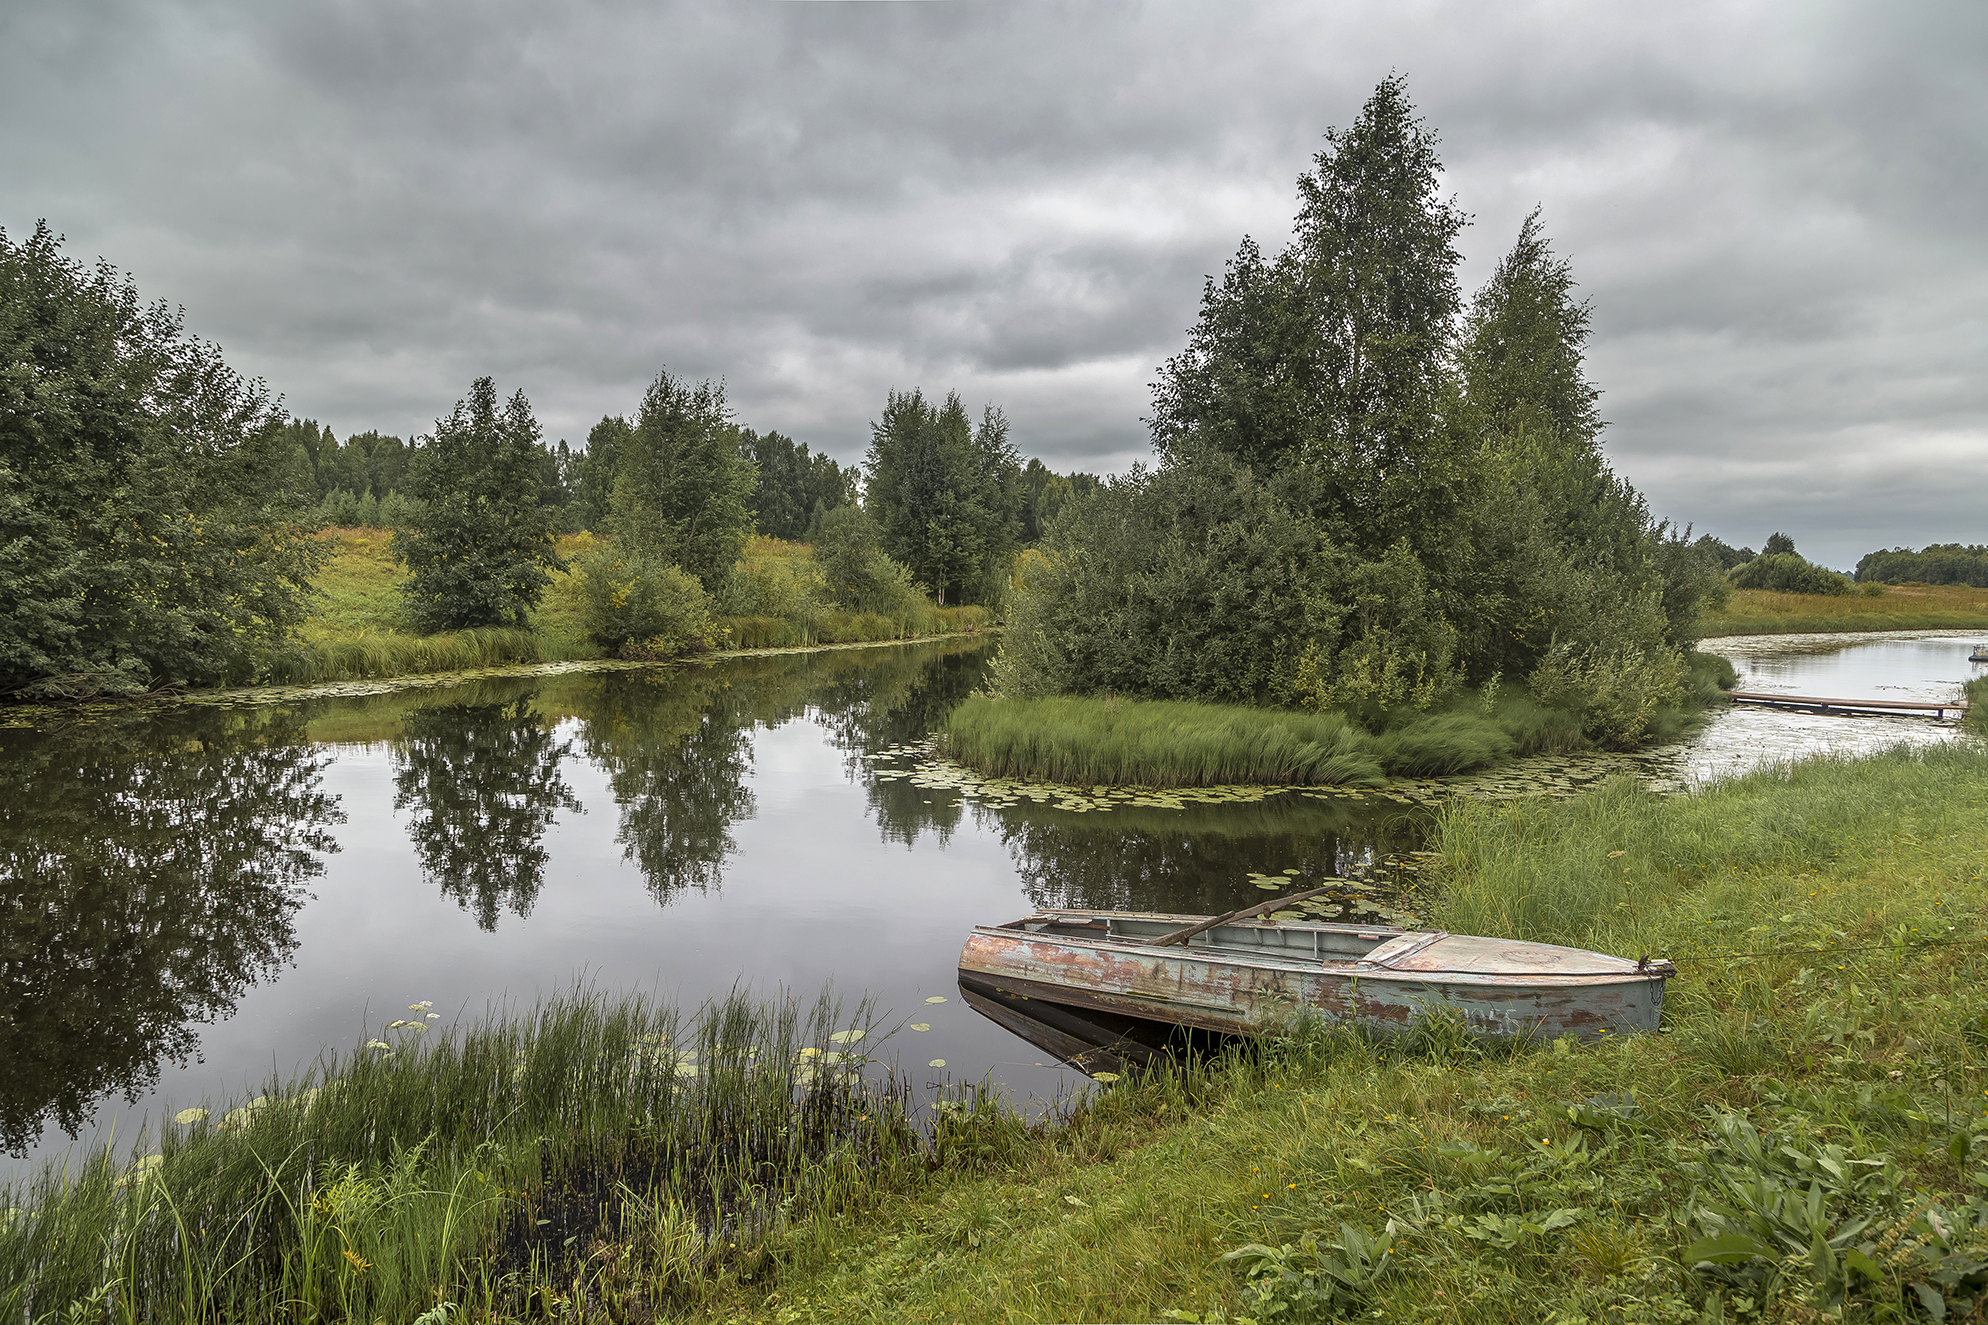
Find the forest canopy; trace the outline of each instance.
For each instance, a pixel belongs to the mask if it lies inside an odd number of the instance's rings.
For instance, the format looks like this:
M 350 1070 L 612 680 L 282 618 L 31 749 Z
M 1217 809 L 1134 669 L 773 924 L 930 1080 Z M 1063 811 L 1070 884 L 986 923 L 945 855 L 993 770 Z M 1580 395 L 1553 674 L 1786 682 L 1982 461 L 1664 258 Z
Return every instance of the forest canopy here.
M 1486 285 L 1466 302 L 1458 289 L 1456 239 L 1468 218 L 1441 190 L 1436 136 L 1414 113 L 1401 77 L 1382 82 L 1349 129 L 1334 129 L 1301 180 L 1293 242 L 1272 256 L 1246 238 L 1218 281 L 1209 279 L 1185 349 L 1162 367 L 1153 389 L 1154 464 L 1108 482 L 1057 520 L 1018 581 L 996 679 L 1005 694 L 1093 693 L 1355 710 L 1371 716 L 1426 707 L 1467 684 L 1515 681 L 1579 707 L 1584 693 L 1634 677 L 1650 699 L 1676 698 L 1702 597 L 1718 590 L 1719 570 L 1610 469 L 1599 447 L 1603 425 L 1582 358 L 1592 313 L 1534 211 Z

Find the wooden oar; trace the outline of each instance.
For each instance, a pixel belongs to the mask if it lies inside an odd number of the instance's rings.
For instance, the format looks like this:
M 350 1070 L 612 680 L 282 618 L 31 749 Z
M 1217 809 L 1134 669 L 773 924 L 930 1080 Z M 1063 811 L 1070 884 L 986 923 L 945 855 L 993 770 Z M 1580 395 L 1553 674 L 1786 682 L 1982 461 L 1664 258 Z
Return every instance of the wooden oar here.
M 1324 886 L 1296 894 L 1273 899 L 1200 922 L 1152 941 L 1152 946 L 1163 946 L 1185 942 L 1193 936 L 1226 923 L 1277 909 L 1332 891 L 1335 885 L 1329 884 Z M 1335 881 L 1341 885 L 1345 881 Z

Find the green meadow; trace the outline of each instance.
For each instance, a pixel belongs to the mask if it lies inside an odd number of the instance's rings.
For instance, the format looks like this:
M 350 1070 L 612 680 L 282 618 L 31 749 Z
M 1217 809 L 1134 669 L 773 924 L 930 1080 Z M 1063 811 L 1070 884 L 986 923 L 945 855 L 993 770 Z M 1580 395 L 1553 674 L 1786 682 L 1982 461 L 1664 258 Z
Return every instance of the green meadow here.
M 1860 586 L 1862 592 L 1837 596 L 1736 589 L 1722 606 L 1704 611 L 1699 619 L 1703 636 L 1850 632 L 1923 629 L 1988 630 L 1988 590 L 1960 585 L 1868 585 Z

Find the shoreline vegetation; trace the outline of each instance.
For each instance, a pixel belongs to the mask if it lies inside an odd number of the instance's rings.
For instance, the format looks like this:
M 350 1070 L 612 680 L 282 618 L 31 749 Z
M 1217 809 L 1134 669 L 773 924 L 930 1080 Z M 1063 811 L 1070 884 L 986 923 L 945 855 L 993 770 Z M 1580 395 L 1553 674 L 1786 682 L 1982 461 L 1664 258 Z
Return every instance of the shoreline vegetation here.
M 843 1074 L 886 1048 L 890 1010 L 726 999 L 687 1019 L 645 1002 L 578 995 L 457 1033 L 422 1034 L 420 1006 L 359 1054 L 249 1102 L 192 1111 L 131 1151 L 55 1168 L 0 1200 L 0 1308 L 17 1317 L 505 1321 L 577 1313 L 589 1319 L 804 1322 L 980 1319 L 1235 1322 L 1370 1315 L 1404 1321 L 1584 1320 L 1902 1319 L 1967 1316 L 1988 1292 L 1988 816 L 1988 752 L 1971 743 L 1769 768 L 1689 796 L 1661 797 L 1622 779 L 1571 800 L 1452 804 L 1442 817 L 1432 921 L 1450 930 L 1666 955 L 1678 962 L 1660 1034 L 1600 1043 L 1477 1044 L 1437 1012 L 1395 1043 L 1304 1025 L 1250 1048 L 1111 1083 L 1031 1117 L 989 1089 Z
M 1728 661 L 1713 655 L 1690 653 L 1677 697 L 1663 705 L 1637 694 L 1638 709 L 1624 713 L 1604 695 L 1601 712 L 1585 710 L 1577 703 L 1543 704 L 1522 689 L 1487 684 L 1422 710 L 1407 708 L 1351 714 L 1100 696 L 1000 697 L 982 693 L 971 696 L 948 715 L 944 728 L 948 755 L 988 776 L 1037 779 L 1074 784 L 1126 784 L 1157 787 L 1249 784 L 1382 786 L 1392 778 L 1459 774 L 1530 754 L 1632 746 L 1677 738 L 1694 727 L 1737 679 Z
M 588 638 L 586 608 L 578 574 L 558 573 L 524 628 L 488 627 L 423 635 L 411 631 L 399 587 L 407 575 L 391 559 L 391 529 L 334 528 L 323 531 L 333 554 L 316 583 L 325 599 L 293 643 L 273 652 L 259 685 L 296 685 L 441 673 L 521 663 L 605 660 L 618 656 Z M 745 545 L 734 576 L 749 586 L 741 604 L 755 611 L 714 615 L 709 653 L 938 638 L 981 630 L 993 622 L 993 613 L 981 606 L 936 607 L 922 601 L 904 602 L 888 613 L 839 610 L 805 593 L 811 547 L 805 543 L 756 536 Z M 585 533 L 560 537 L 556 546 L 561 557 L 574 562 L 601 548 L 604 541 Z
M 1988 589 L 1957 585 L 1904 584 L 1888 585 L 1865 583 L 1858 592 L 1840 595 L 1806 594 L 1736 588 L 1722 605 L 1705 608 L 1698 621 L 1704 638 L 1727 636 L 1935 629 L 1988 630 Z

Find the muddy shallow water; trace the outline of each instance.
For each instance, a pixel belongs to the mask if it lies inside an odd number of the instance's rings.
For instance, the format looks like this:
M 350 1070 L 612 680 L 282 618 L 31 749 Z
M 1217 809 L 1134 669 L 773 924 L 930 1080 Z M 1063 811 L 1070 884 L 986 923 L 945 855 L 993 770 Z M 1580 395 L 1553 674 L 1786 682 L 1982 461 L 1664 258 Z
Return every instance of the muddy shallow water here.
M 1807 752 L 1951 739 L 1955 727 L 1921 718 L 1823 718 L 1745 710 L 1719 714 L 1688 744 L 1634 755 L 1529 760 L 1474 777 L 1406 782 L 1383 792 L 1227 789 L 1167 795 L 990 783 L 935 757 L 928 739 L 938 719 L 983 679 L 987 643 L 951 642 L 736 659 L 658 670 L 551 669 L 416 686 L 367 685 L 121 713 L 74 714 L 0 732 L 0 869 L 6 876 L 0 967 L 0 1137 L 30 1163 L 91 1139 L 130 1138 L 165 1112 L 249 1092 L 308 1067 L 324 1049 L 348 1054 L 411 1004 L 432 1000 L 440 1026 L 574 986 L 644 990 L 691 1005 L 735 986 L 869 994 L 903 1024 L 884 1047 L 924 1081 L 990 1076 L 1023 1096 L 1050 1098 L 1083 1078 L 965 1007 L 954 982 L 964 931 L 1048 904 L 1211 913 L 1261 899 L 1250 876 L 1367 874 L 1385 883 L 1414 859 L 1428 802 L 1455 791 L 1498 797 L 1563 792 L 1625 770 L 1675 788 Z M 1901 636 L 1708 641 L 1743 667 L 1745 686 L 1835 695 L 1948 693 L 1971 673 L 1965 639 Z

